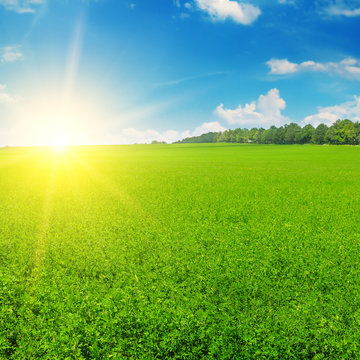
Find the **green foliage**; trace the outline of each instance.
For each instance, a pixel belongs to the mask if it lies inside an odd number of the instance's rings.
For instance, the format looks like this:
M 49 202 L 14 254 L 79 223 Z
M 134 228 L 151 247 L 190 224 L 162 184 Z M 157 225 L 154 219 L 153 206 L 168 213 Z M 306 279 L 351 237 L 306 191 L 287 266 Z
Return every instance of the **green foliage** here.
M 305 125 L 302 129 L 298 124 L 294 123 L 287 124 L 278 128 L 273 126 L 266 130 L 262 128 L 259 129 L 253 128 L 251 130 L 238 128 L 233 130 L 231 129 L 218 133 L 209 133 L 196 137 L 187 138 L 176 143 L 210 143 L 217 142 L 240 143 L 282 144 L 307 144 L 311 143 L 320 144 L 329 144 L 342 145 L 346 144 L 351 145 L 360 145 L 360 122 L 354 123 L 348 119 L 336 121 L 329 129 L 325 124 L 319 124 L 315 130 L 311 124 Z
M 159 144 L 167 144 L 166 141 L 160 141 L 154 140 L 150 143 L 154 145 Z
M 326 140 L 326 134 L 328 130 L 328 129 L 327 125 L 323 124 L 319 124 L 316 128 L 314 132 L 313 138 L 313 142 L 317 144 L 324 144 Z
M 210 133 L 203 134 L 199 136 L 192 137 L 186 138 L 180 141 L 176 142 L 177 143 L 212 143 L 217 141 L 217 133 L 213 132 L 208 132 Z
M 303 127 L 301 131 L 301 137 L 300 135 L 301 141 L 301 143 L 310 143 L 313 141 L 314 137 L 315 131 L 314 127 L 310 124 L 307 125 Z
M 339 120 L 334 123 L 327 131 L 325 136 L 325 140 L 326 140 L 331 144 L 348 144 L 355 145 L 360 143 L 360 138 L 359 123 L 355 124 L 346 118 L 345 120 Z
M 358 257 L 360 249 L 360 159 L 358 147 L 274 146 L 226 144 L 120 146 L 71 148 L 65 153 L 53 153 L 47 149 L 6 148 L 0 154 L 0 359 L 317 359 L 355 359 L 360 357 L 359 325 L 360 321 L 360 263 Z

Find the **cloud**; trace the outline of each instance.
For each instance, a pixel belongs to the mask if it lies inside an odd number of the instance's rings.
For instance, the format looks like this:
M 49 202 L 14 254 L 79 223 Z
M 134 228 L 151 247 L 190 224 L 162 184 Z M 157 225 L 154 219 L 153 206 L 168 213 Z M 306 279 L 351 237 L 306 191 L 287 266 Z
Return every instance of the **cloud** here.
M 271 59 L 266 63 L 270 68 L 271 69 L 270 73 L 273 74 L 282 74 L 280 75 L 293 73 L 299 71 L 298 69 L 299 65 L 290 62 L 286 59 Z
M 256 6 L 246 3 L 241 3 L 237 1 L 227 0 L 194 0 L 193 5 L 195 7 L 202 11 L 206 12 L 213 20 L 224 21 L 230 19 L 239 24 L 248 25 L 254 22 L 261 14 L 261 10 Z M 188 8 L 192 7 L 189 2 L 184 5 Z
M 2 48 L 0 52 L 1 54 L 1 62 L 7 62 L 5 63 L 14 62 L 20 60 L 23 58 L 23 54 L 20 49 L 22 47 L 18 45 L 14 46 L 7 46 Z
M 153 129 L 142 130 L 138 130 L 134 128 L 126 128 L 121 131 L 121 136 L 124 140 L 121 142 L 126 143 L 149 143 L 154 140 L 161 141 L 171 142 L 175 141 L 179 139 L 179 133 L 174 130 L 169 130 L 162 132 L 157 131 Z
M 215 121 L 213 122 L 206 122 L 199 126 L 195 128 L 195 130 L 189 135 L 192 136 L 197 136 L 210 132 L 222 132 L 226 130 L 219 122 Z
M 360 97 L 354 95 L 354 100 L 337 105 L 328 107 L 318 107 L 318 113 L 313 115 L 308 116 L 302 121 L 302 125 L 311 124 L 314 126 L 318 126 L 321 122 L 325 124 L 330 125 L 339 119 L 343 119 L 347 118 L 353 121 L 360 121 Z
M 4 6 L 6 10 L 13 11 L 14 11 L 20 14 L 27 13 L 34 13 L 37 6 L 43 5 L 46 1 L 47 0 L 0 0 L 0 5 Z
M 164 141 L 170 143 L 183 139 L 187 137 L 198 136 L 205 133 L 212 132 L 218 132 L 227 130 L 218 122 L 206 122 L 195 128 L 193 131 L 188 130 L 181 132 L 174 130 L 167 130 L 162 132 L 152 129 L 140 130 L 133 128 L 129 128 L 123 129 L 120 133 L 120 135 L 114 136 L 109 135 L 107 142 L 114 144 L 123 144 L 146 143 L 150 143 L 154 140 L 160 141 Z
M 278 3 L 282 4 L 286 4 L 293 5 L 295 4 L 295 0 L 278 0 Z
M 274 88 L 265 95 L 260 95 L 257 101 L 254 101 L 249 104 L 245 104 L 244 106 L 240 105 L 235 109 L 224 109 L 223 103 L 215 109 L 215 114 L 224 119 L 230 124 L 235 125 L 239 125 L 243 127 L 268 127 L 272 125 L 282 125 L 289 121 L 289 119 L 281 114 L 281 110 L 284 110 L 286 106 L 286 102 L 280 97 L 278 89 Z
M 326 14 L 329 15 L 334 16 L 338 16 L 353 17 L 360 16 L 360 8 L 357 8 L 351 9 L 348 7 L 344 5 L 331 5 L 333 6 L 329 6 L 325 11 Z
M 312 61 L 306 61 L 299 63 L 293 63 L 285 59 L 273 59 L 269 60 L 266 64 L 270 67 L 270 74 L 283 75 L 295 73 L 303 71 L 322 72 L 337 74 L 344 77 L 360 80 L 360 62 L 356 59 L 349 57 L 339 62 L 335 62 L 319 63 Z
M 7 85 L 0 84 L 0 104 L 9 104 L 14 103 L 18 101 L 18 97 L 17 97 L 6 92 Z

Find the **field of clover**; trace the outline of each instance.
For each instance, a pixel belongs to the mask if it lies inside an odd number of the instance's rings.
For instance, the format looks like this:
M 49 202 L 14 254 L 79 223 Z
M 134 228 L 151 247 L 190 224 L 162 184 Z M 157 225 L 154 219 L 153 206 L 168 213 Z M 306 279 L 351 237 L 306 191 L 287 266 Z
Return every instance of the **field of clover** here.
M 354 359 L 360 356 L 360 148 L 353 146 L 200 144 L 71 147 L 59 152 L 44 148 L 0 148 L 0 359 L 284 359 Z

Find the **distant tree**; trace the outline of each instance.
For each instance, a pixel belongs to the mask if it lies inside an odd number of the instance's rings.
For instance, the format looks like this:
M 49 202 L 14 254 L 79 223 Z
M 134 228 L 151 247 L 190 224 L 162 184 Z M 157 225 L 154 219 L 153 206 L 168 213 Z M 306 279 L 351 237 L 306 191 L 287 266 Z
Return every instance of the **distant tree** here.
M 229 142 L 234 143 L 236 142 L 236 134 L 235 130 L 228 129 L 230 130 L 228 130 Z
M 257 143 L 264 143 L 263 139 L 265 131 L 267 131 L 263 128 L 259 128 L 257 135 Z
M 338 120 L 334 123 L 332 125 L 327 131 L 325 138 L 325 140 L 331 144 L 335 144 L 339 145 L 344 144 L 354 144 L 357 142 L 355 128 L 353 122 L 347 119 L 342 120 Z
M 290 123 L 290 124 L 284 126 L 284 132 L 285 130 L 284 139 L 284 143 L 287 144 L 291 144 L 300 143 L 301 137 L 301 128 L 298 124 L 294 123 Z
M 302 128 L 296 123 L 291 123 L 280 127 L 272 126 L 268 129 L 260 128 L 254 128 L 250 129 L 244 128 L 229 129 L 223 132 L 211 132 L 197 136 L 186 138 L 176 143 L 204 143 L 221 142 L 244 143 L 252 142 L 264 144 L 302 144 L 311 143 L 322 144 L 326 143 L 333 144 L 349 144 L 353 145 L 360 144 L 360 122 L 355 123 L 348 119 L 338 120 L 329 127 L 324 124 L 319 124 L 315 129 L 310 123 Z M 153 141 L 154 144 L 163 142 Z
M 243 143 L 244 141 L 244 135 L 242 129 L 239 128 L 234 130 L 235 140 L 236 143 Z
M 307 125 L 303 127 L 301 131 L 301 143 L 306 144 L 304 143 L 309 143 L 312 141 L 314 134 L 315 130 L 313 126 L 310 124 Z
M 257 142 L 259 130 L 256 128 L 252 128 L 249 133 L 249 140 L 252 142 Z
M 277 144 L 283 144 L 284 142 L 284 127 L 282 126 L 278 128 L 277 128 L 274 134 L 274 143 Z
M 343 134 L 342 134 L 344 139 L 343 140 L 345 144 L 353 145 L 357 144 L 357 137 L 355 125 L 353 122 L 348 119 L 345 119 L 341 121 L 341 127 L 343 130 Z
M 249 129 L 244 128 L 243 130 L 242 128 L 242 132 L 243 136 L 242 137 L 243 143 L 248 143 L 250 139 L 250 133 Z
M 276 136 L 277 128 L 275 126 L 271 126 L 269 129 L 265 130 L 263 137 L 263 142 L 266 144 L 270 144 L 274 143 Z
M 316 144 L 324 144 L 326 140 L 325 139 L 326 134 L 328 129 L 327 125 L 323 124 L 319 124 L 316 128 L 313 135 L 313 142 Z
M 217 134 L 216 132 L 213 138 L 213 142 L 221 142 L 220 140 L 222 136 L 222 132 L 218 132 Z
M 231 139 L 230 130 L 227 130 L 223 132 L 222 135 L 221 141 L 224 142 L 230 142 Z
M 355 122 L 357 123 L 354 123 L 354 130 L 356 138 L 356 144 L 359 145 L 360 143 L 360 124 L 359 122 Z
M 337 134 L 337 129 L 332 124 L 327 130 L 325 137 L 325 143 L 333 144 L 337 144 L 339 140 Z
M 165 141 L 160 141 L 154 140 L 150 143 L 153 144 L 167 144 L 167 142 Z
M 261 136 L 260 143 L 265 144 L 267 144 L 267 138 L 266 140 L 268 130 L 264 129 L 264 131 L 262 131 Z
M 180 141 L 176 142 L 177 143 L 210 143 L 218 141 L 218 138 L 221 137 L 222 133 L 208 132 L 210 133 L 206 133 L 199 136 L 192 137 L 186 138 Z

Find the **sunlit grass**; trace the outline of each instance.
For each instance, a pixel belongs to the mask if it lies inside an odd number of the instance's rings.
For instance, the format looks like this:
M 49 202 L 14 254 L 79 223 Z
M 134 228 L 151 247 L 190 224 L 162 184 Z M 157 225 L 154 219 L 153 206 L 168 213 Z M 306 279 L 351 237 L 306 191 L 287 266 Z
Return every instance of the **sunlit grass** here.
M 356 358 L 358 351 L 358 306 L 360 302 L 360 267 L 357 255 L 360 249 L 360 226 L 358 211 L 360 207 L 360 159 L 358 147 L 308 146 L 214 145 L 67 147 L 65 151 L 54 151 L 51 147 L 0 149 L 0 303 L 0 359 L 56 358 L 99 359 L 110 358 L 253 358 Z

